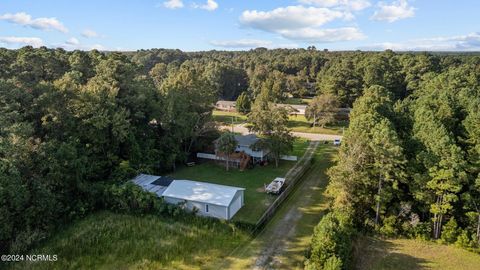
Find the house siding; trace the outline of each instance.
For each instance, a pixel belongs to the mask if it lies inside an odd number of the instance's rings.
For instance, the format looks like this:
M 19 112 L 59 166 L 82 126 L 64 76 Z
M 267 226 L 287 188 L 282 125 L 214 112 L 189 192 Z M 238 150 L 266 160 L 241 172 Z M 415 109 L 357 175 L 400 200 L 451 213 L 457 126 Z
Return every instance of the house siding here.
M 243 190 L 239 190 L 235 195 L 229 207 L 228 206 L 229 211 L 228 212 L 228 217 L 229 219 L 233 217 L 241 208 L 244 204 L 243 199 L 243 195 L 244 191 Z
M 206 216 L 218 218 L 223 219 L 229 219 L 229 218 L 226 211 L 227 207 L 218 205 L 208 204 L 209 212 L 205 212 L 205 205 L 207 205 L 207 203 L 196 202 L 192 201 L 184 201 L 186 200 L 170 197 L 164 196 L 165 203 L 166 202 L 172 204 L 177 204 L 186 202 L 185 207 L 187 210 L 192 211 L 195 209 L 197 210 L 197 214 L 202 216 Z

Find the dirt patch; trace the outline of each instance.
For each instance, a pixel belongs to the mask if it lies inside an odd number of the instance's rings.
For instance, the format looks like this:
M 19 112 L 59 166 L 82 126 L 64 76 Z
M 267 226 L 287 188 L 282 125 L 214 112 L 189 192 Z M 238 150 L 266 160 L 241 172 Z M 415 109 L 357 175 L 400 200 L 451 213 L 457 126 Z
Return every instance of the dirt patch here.
M 260 193 L 264 193 L 265 192 L 265 188 L 263 187 L 259 187 L 261 188 L 257 188 L 256 191 Z

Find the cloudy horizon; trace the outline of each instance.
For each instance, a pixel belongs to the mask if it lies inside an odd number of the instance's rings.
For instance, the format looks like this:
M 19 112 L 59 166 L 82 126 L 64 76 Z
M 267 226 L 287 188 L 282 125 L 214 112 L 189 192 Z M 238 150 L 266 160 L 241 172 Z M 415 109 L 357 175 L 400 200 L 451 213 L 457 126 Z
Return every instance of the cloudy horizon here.
M 105 1 L 98 3 L 88 0 L 78 3 L 58 3 L 52 0 L 37 1 L 29 0 L 7 1 L 0 4 L 0 47 L 17 48 L 28 45 L 36 47 L 44 46 L 69 50 L 133 50 L 155 48 L 180 49 L 186 51 L 221 50 L 247 50 L 258 47 L 275 48 L 303 48 L 314 46 L 319 49 L 340 50 L 383 50 L 390 49 L 398 51 L 480 51 L 480 29 L 475 11 L 480 7 L 480 3 L 473 1 L 464 1 L 398 0 L 375 1 L 371 0 L 312 0 L 270 1 L 245 1 L 199 0 L 150 0 L 139 3 L 125 0 L 113 2 Z

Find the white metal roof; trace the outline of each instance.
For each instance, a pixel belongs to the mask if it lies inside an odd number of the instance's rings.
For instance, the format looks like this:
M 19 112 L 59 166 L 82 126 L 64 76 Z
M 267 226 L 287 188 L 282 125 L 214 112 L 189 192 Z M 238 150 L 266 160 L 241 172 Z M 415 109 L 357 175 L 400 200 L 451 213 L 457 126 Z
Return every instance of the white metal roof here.
M 236 187 L 200 182 L 187 180 L 174 180 L 167 188 L 163 193 L 163 196 L 176 198 L 185 200 L 205 203 L 223 206 L 229 206 L 235 195 L 239 190 L 244 190 L 244 188 L 240 188 Z
M 161 176 L 157 176 L 144 174 L 140 174 L 132 180 L 132 182 L 141 187 L 146 191 L 152 192 L 157 194 L 157 196 L 162 196 L 163 192 L 166 188 L 167 187 L 151 184 L 155 181 L 161 178 Z

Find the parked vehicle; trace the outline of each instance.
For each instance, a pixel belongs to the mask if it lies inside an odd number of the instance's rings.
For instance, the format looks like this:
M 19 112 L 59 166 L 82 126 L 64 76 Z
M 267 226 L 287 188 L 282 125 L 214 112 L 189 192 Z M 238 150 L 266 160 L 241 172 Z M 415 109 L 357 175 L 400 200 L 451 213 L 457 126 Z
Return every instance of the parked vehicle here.
M 277 177 L 265 188 L 266 192 L 272 194 L 279 194 L 282 190 L 282 188 L 285 182 L 285 178 L 281 178 Z
M 335 139 L 333 143 L 335 146 L 339 146 L 341 144 L 341 140 L 339 139 Z

